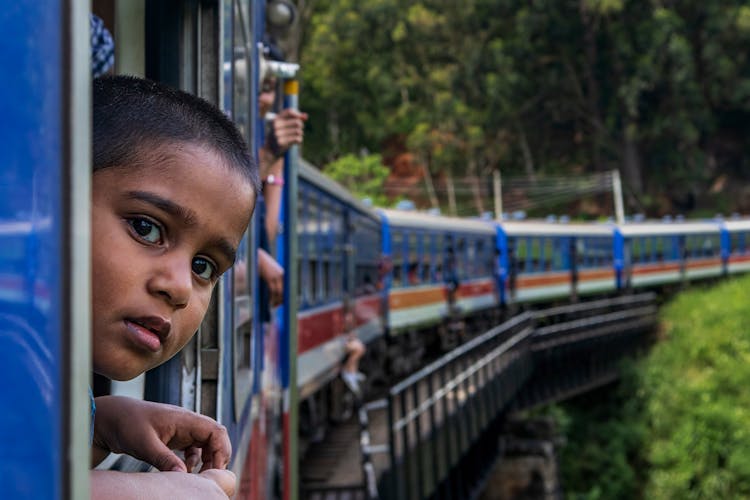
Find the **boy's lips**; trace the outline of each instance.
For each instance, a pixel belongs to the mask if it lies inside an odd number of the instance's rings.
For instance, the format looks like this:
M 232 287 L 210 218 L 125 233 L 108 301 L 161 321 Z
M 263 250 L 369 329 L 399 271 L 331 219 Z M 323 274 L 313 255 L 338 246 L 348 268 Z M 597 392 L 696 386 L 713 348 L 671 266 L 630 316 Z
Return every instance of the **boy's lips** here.
M 133 336 L 133 340 L 137 343 L 151 351 L 156 352 L 160 350 L 163 344 L 168 337 L 170 332 L 171 326 L 170 322 L 159 317 L 155 316 L 146 316 L 148 317 L 128 318 L 125 319 L 125 323 L 128 330 Z

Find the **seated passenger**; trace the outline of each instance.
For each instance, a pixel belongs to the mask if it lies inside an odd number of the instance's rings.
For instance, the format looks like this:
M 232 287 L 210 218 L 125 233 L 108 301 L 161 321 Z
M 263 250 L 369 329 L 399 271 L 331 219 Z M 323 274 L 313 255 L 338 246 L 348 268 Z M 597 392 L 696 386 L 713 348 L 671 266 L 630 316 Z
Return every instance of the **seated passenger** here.
M 200 326 L 219 277 L 233 265 L 237 248 L 250 220 L 259 187 L 258 170 L 241 135 L 223 113 L 198 97 L 152 82 L 132 77 L 104 77 L 93 82 L 92 260 L 92 364 L 94 372 L 114 380 L 129 380 L 167 361 L 184 347 Z M 225 428 L 212 419 L 178 407 L 115 396 L 102 396 L 93 401 L 92 467 L 97 465 L 110 452 L 125 453 L 156 466 L 160 473 L 127 473 L 99 470 L 91 471 L 92 498 L 112 499 L 137 498 L 162 499 L 187 498 L 215 499 L 231 497 L 235 490 L 235 476 L 225 469 L 231 457 L 231 444 Z M 202 461 L 199 474 L 190 473 Z M 185 452 L 182 459 L 172 449 Z

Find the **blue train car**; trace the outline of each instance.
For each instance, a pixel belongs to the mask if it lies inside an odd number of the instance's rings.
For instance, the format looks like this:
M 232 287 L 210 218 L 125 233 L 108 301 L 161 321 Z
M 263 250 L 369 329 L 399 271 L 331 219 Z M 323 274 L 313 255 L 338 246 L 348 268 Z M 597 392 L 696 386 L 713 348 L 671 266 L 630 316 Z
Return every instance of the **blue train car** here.
M 750 220 L 735 219 L 727 221 L 722 225 L 722 255 L 726 263 L 726 271 L 731 274 L 746 272 L 750 271 Z
M 84 2 L 18 2 L 1 13 L 3 90 L 0 96 L 3 111 L 0 183 L 0 348 L 4 408 L 0 415 L 0 430 L 5 449 L 0 465 L 0 496 L 5 499 L 88 498 L 89 414 L 88 380 L 89 374 L 89 242 L 88 238 L 89 180 L 88 15 Z
M 722 255 L 721 228 L 717 222 L 647 223 L 631 223 L 619 226 L 617 230 L 617 239 L 622 248 L 617 250 L 622 262 L 621 279 L 624 287 L 646 287 L 721 276 L 724 272 L 725 264 Z
M 607 224 L 575 224 L 536 222 L 503 222 L 497 225 L 497 239 L 500 274 L 504 303 L 533 302 L 546 301 L 612 292 L 616 290 L 616 276 L 614 270 L 614 227 Z

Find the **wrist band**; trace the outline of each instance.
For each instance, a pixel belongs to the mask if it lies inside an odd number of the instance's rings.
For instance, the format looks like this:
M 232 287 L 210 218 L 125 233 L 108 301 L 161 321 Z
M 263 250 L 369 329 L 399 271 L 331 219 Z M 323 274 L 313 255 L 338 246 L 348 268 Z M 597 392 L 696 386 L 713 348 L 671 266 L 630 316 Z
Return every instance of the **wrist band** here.
M 262 181 L 266 185 L 274 185 L 283 186 L 284 182 L 283 178 L 272 175 L 274 174 L 270 174 Z

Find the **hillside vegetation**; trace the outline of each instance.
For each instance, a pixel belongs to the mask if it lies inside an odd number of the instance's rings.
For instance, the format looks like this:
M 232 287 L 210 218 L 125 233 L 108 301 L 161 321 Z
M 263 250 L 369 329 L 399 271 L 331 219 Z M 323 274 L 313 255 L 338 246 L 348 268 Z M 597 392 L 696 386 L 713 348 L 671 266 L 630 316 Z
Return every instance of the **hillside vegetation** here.
M 724 499 L 750 498 L 750 312 L 747 301 L 750 280 L 749 276 L 723 282 L 711 288 L 694 288 L 680 294 L 663 308 L 660 340 L 647 357 L 633 364 L 616 390 L 573 402 L 558 409 L 568 442 L 562 453 L 564 487 L 569 498 Z
M 304 151 L 306 158 L 321 167 L 347 154 L 379 153 L 390 168 L 421 176 L 431 206 L 455 209 L 465 194 L 473 193 L 472 210 L 490 209 L 487 199 L 493 171 L 500 170 L 505 181 L 522 176 L 533 184 L 550 176 L 574 177 L 620 169 L 625 187 L 627 211 L 659 216 L 669 212 L 695 216 L 750 210 L 749 165 L 750 143 L 744 139 L 750 122 L 750 7 L 745 0 L 658 2 L 643 0 L 464 0 L 307 0 L 301 18 L 302 107 L 309 112 Z M 567 207 L 569 213 L 585 211 L 583 206 Z M 507 198 L 522 197 L 523 193 L 507 192 Z

